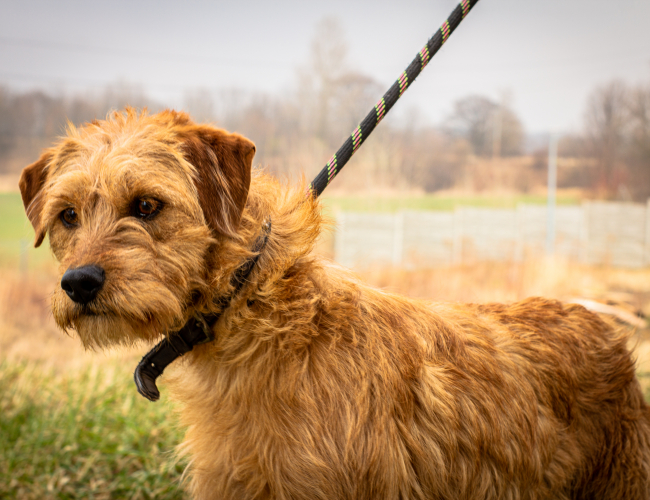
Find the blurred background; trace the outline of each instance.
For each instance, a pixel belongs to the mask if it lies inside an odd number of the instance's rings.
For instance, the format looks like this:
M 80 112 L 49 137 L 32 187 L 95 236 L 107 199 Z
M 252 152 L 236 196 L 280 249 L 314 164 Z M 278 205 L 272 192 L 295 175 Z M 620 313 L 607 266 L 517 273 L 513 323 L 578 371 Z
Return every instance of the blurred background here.
M 148 347 L 108 353 L 84 353 L 76 340 L 57 331 L 49 311 L 49 294 L 56 284 L 56 265 L 46 246 L 32 249 L 33 232 L 24 214 L 17 187 L 19 172 L 64 132 L 66 121 L 81 124 L 128 105 L 156 111 L 167 108 L 188 110 L 195 119 L 242 133 L 257 143 L 256 165 L 288 180 L 312 179 L 457 5 L 452 1 L 249 1 L 231 2 L 115 1 L 108 3 L 66 0 L 0 1 L 0 409 L 0 498 L 182 498 L 178 479 L 183 466 L 169 454 L 183 433 L 173 425 L 168 402 L 151 405 L 139 400 L 128 373 Z M 335 225 L 322 238 L 316 251 L 355 270 L 369 283 L 415 297 L 453 301 L 511 301 L 538 294 L 581 303 L 624 328 L 633 328 L 641 382 L 649 388 L 650 353 L 650 159 L 650 3 L 644 0 L 589 0 L 526 2 L 515 0 L 481 0 L 324 194 L 322 204 Z

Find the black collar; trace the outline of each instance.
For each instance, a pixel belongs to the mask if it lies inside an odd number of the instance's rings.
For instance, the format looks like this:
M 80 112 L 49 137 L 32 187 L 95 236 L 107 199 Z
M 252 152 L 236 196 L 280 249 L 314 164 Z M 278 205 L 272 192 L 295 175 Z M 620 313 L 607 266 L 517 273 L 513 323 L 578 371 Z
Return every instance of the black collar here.
M 269 219 L 263 226 L 262 235 L 258 238 L 253 246 L 252 250 L 256 255 L 246 261 L 232 276 L 231 283 L 234 288 L 233 293 L 219 300 L 221 312 L 216 314 L 207 315 L 197 314 L 189 320 L 179 331 L 170 333 L 142 358 L 135 370 L 134 377 L 138 392 L 143 396 L 151 401 L 157 401 L 160 396 L 156 383 L 157 377 L 161 375 L 166 367 L 180 356 L 192 350 L 194 346 L 213 341 L 215 338 L 213 328 L 223 312 L 230 304 L 231 300 L 240 292 L 256 264 L 262 250 L 266 245 L 271 229 L 271 223 Z

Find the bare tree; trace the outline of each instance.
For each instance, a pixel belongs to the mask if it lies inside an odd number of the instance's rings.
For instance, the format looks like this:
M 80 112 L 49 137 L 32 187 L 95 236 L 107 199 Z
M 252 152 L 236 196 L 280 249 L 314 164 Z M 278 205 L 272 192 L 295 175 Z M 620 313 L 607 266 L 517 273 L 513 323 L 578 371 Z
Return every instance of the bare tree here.
M 470 96 L 459 100 L 454 103 L 454 110 L 445 125 L 456 135 L 464 137 L 470 144 L 474 153 L 480 156 L 510 156 L 520 154 L 523 146 L 524 132 L 521 122 L 512 110 L 505 104 L 498 104 L 485 96 Z
M 11 105 L 12 97 L 7 89 L 3 87 L 0 87 L 0 160 L 8 157 L 14 145 L 12 138 L 13 122 L 11 114 Z M 0 172 L 4 170 L 0 164 Z
M 646 84 L 633 90 L 628 101 L 628 107 L 630 123 L 628 152 L 627 159 L 630 170 L 630 190 L 636 199 L 644 200 L 650 197 L 650 85 Z
M 304 96 L 309 102 L 305 108 L 312 111 L 312 119 L 315 124 L 315 131 L 318 136 L 327 141 L 330 137 L 332 130 L 332 109 L 335 96 L 337 83 L 348 70 L 348 46 L 342 26 L 339 20 L 335 18 L 324 18 L 316 27 L 314 36 L 311 44 L 310 59 L 307 65 L 301 70 L 301 82 L 304 91 L 308 94 Z
M 340 21 L 335 18 L 324 18 L 316 27 L 312 41 L 309 61 L 298 70 L 298 79 L 297 102 L 302 116 L 300 120 L 304 131 L 317 137 L 331 148 L 336 146 L 364 117 L 368 110 L 380 96 L 381 89 L 377 82 L 368 76 L 352 70 L 348 60 L 348 44 Z
M 588 97 L 585 117 L 587 134 L 592 156 L 597 160 L 597 173 L 594 186 L 597 192 L 610 196 L 616 195 L 621 189 L 625 189 L 626 177 L 626 171 L 622 158 L 627 129 L 629 123 L 628 100 L 629 91 L 626 85 L 620 81 L 614 81 L 606 85 L 596 88 Z

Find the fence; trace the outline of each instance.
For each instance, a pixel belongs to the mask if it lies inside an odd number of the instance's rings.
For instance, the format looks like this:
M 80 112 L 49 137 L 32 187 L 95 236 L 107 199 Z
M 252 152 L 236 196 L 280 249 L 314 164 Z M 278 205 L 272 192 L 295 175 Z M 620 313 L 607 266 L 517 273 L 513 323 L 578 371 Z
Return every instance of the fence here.
M 521 260 L 545 254 L 546 247 L 547 207 L 521 204 L 515 209 L 459 208 L 452 212 L 424 212 L 406 211 L 390 214 L 341 213 L 337 216 L 337 231 L 335 237 L 335 259 L 345 267 L 362 267 L 376 263 L 386 263 L 408 267 L 450 265 L 483 260 L 494 261 Z M 580 206 L 556 207 L 555 212 L 555 253 L 589 264 L 600 264 L 634 268 L 650 266 L 650 199 L 647 204 L 604 202 L 587 202 Z
M 547 210 L 545 206 L 521 204 L 515 209 L 459 208 L 452 212 L 404 211 L 392 214 L 340 213 L 337 217 L 337 231 L 335 235 L 335 260 L 347 267 L 361 267 L 381 263 L 413 268 L 420 266 L 430 267 L 483 261 L 520 261 L 545 254 L 546 243 Z M 580 206 L 556 207 L 556 236 L 555 253 L 585 263 L 634 268 L 650 266 L 650 199 L 647 204 L 600 202 L 587 202 Z M 45 264 L 52 265 L 52 258 L 47 248 L 33 249 L 30 240 L 0 240 L 0 267 L 12 267 L 26 272 Z

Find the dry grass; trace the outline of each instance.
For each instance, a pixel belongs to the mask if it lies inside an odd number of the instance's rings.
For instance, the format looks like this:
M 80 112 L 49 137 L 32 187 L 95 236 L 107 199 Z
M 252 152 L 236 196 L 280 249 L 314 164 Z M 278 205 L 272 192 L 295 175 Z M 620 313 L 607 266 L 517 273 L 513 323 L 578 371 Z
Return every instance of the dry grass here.
M 139 361 L 142 349 L 123 349 L 104 352 L 91 352 L 85 351 L 78 340 L 62 332 L 56 327 L 50 311 L 50 293 L 58 284 L 53 270 L 45 268 L 40 272 L 26 275 L 19 272 L 4 269 L 0 270 L 0 360 L 15 362 L 25 361 L 35 363 L 44 370 L 53 369 L 57 371 L 85 369 L 89 364 L 108 361 Z
M 18 186 L 19 174 L 0 174 L 0 193 L 13 192 L 18 192 Z
M 650 313 L 650 269 L 640 270 L 615 269 L 601 266 L 588 266 L 558 258 L 537 260 L 520 263 L 507 262 L 503 263 L 485 262 L 448 267 L 408 270 L 385 267 L 380 269 L 360 273 L 364 280 L 376 286 L 393 290 L 410 296 L 438 301 L 481 302 L 511 302 L 531 296 L 543 296 L 565 300 L 577 297 L 601 299 L 624 298 L 638 309 Z

